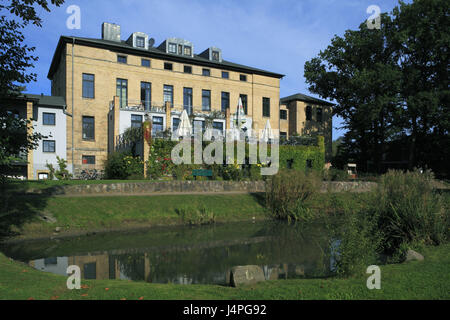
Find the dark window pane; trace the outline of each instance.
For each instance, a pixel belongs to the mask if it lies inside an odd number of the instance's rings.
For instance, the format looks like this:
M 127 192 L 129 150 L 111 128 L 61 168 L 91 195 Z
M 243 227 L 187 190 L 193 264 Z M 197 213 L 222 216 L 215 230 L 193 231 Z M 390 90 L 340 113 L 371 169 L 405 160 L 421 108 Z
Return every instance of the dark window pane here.
M 176 131 L 178 128 L 181 121 L 179 118 L 173 118 L 172 127 L 173 131 Z
M 164 63 L 164 69 L 167 70 L 172 70 L 173 68 L 173 67 L 172 63 Z
M 219 131 L 223 132 L 223 122 L 213 122 L 213 129 L 219 130 Z
M 184 66 L 184 73 L 190 73 L 191 75 L 192 71 L 192 67 L 190 66 Z
M 311 121 L 312 119 L 312 110 L 311 106 L 307 106 L 306 109 L 306 119 L 307 121 Z
M 184 88 L 183 95 L 183 102 L 184 108 L 187 112 L 189 115 L 193 113 L 193 93 L 192 88 Z
M 313 166 L 313 161 L 309 159 L 307 160 L 306 161 L 306 167 L 308 168 L 312 168 Z
M 139 48 L 145 48 L 145 38 L 143 37 L 138 37 L 140 36 L 136 37 L 136 46 Z
M 172 107 L 173 105 L 173 86 L 169 85 L 164 85 L 164 90 L 163 94 L 164 104 L 167 102 L 169 102 Z
M 88 98 L 93 99 L 95 95 L 95 76 L 91 74 L 83 74 L 82 93 L 82 97 L 84 98 Z
M 317 111 L 317 120 L 318 122 L 322 122 L 323 118 L 323 110 L 322 108 L 318 108 Z
M 118 55 L 117 61 L 120 63 L 125 63 L 126 65 L 127 61 L 127 57 L 125 56 Z
M 240 75 L 240 81 L 247 81 L 247 76 L 245 75 Z
M 245 115 L 249 114 L 248 113 L 248 96 L 243 94 L 241 94 L 240 97 L 242 101 L 244 112 Z
M 55 125 L 55 113 L 43 113 L 43 125 Z
M 84 156 L 86 155 L 82 156 L 82 164 L 95 165 L 96 161 L 95 156 Z
M 222 112 L 226 112 L 226 108 L 227 110 L 230 106 L 230 94 L 227 92 L 222 92 L 221 106 L 221 110 Z
M 141 63 L 143 67 L 148 67 L 149 69 L 150 65 L 151 67 L 150 60 L 146 59 L 143 59 L 142 58 Z
M 152 133 L 155 134 L 159 132 L 165 131 L 163 129 L 163 117 L 152 117 L 152 122 L 153 124 L 152 129 Z
M 268 98 L 263 98 L 263 117 L 270 117 L 270 99 Z
M 211 109 L 211 91 L 209 90 L 202 90 L 202 110 L 205 111 L 210 111 Z
M 280 110 L 280 119 L 285 120 L 287 120 L 287 110 Z
M 141 115 L 131 115 L 131 127 L 135 128 L 139 128 L 142 127 L 143 120 L 143 116 Z
M 210 69 L 203 69 L 202 71 L 202 75 L 205 76 L 210 76 Z
M 96 278 L 96 262 L 91 263 L 85 264 L 84 265 L 84 279 L 88 280 L 89 279 L 95 280 Z
M 43 152 L 48 153 L 53 153 L 55 152 L 56 142 L 52 140 L 44 140 L 43 143 Z
M 212 60 L 215 61 L 219 61 L 220 55 L 218 51 L 212 51 Z
M 222 72 L 222 78 L 227 79 L 229 79 L 229 72 L 223 71 Z
M 83 139 L 88 140 L 94 140 L 95 138 L 95 121 L 94 117 L 91 117 L 83 116 L 82 122 L 83 121 L 82 125 L 82 129 Z
M 151 102 L 151 83 L 143 82 L 141 82 L 141 104 L 146 108 L 144 109 L 148 111 L 150 110 Z
M 127 87 L 127 80 L 125 79 L 117 79 L 116 90 L 116 94 L 119 98 L 120 103 L 120 107 L 123 108 L 123 107 L 127 106 L 127 96 L 128 92 Z

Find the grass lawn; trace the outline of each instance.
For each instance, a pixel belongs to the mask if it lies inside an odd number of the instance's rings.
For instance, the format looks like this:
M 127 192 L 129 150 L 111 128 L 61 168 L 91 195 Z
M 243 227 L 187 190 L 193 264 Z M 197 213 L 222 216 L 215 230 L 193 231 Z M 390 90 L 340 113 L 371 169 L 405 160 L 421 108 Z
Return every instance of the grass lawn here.
M 7 216 L 3 218 L 7 226 L 15 225 L 11 230 L 26 237 L 39 237 L 52 235 L 56 227 L 62 227 L 61 234 L 83 232 L 120 229 L 161 225 L 173 225 L 183 223 L 176 210 L 183 207 L 198 208 L 203 206 L 214 212 L 216 222 L 228 222 L 250 220 L 254 217 L 258 220 L 266 218 L 262 195 L 238 194 L 230 195 L 178 195 L 109 197 L 40 197 L 22 196 L 11 199 L 9 206 L 13 208 Z M 57 220 L 53 224 L 37 218 L 41 212 Z
M 189 285 L 155 284 L 115 280 L 82 280 L 82 290 L 68 290 L 66 286 L 66 277 L 40 272 L 26 265 L 9 259 L 0 253 L 0 299 L 26 299 L 63 300 L 71 299 L 78 300 L 90 300 L 97 299 L 118 300 L 122 299 L 133 300 L 143 299 L 148 300 L 194 300 L 198 299 L 237 300 L 309 299 L 443 299 L 450 299 L 450 273 L 448 267 L 450 263 L 450 243 L 437 247 L 426 247 L 423 252 L 426 261 L 420 262 L 416 261 L 403 264 L 381 266 L 381 290 L 370 290 L 365 286 L 368 275 L 364 274 L 360 276 L 348 279 L 339 278 L 267 281 L 253 286 L 238 289 L 229 287 L 210 285 Z

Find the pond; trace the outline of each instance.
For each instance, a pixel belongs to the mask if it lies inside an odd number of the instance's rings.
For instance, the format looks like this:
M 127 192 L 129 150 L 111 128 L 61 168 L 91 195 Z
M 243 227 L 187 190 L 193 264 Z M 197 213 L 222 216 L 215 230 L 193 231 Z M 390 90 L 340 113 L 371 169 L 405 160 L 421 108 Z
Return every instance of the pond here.
M 278 222 L 241 222 L 237 223 L 192 227 L 168 227 L 154 228 L 144 231 L 110 233 L 66 239 L 26 242 L 1 246 L 0 250 L 9 257 L 26 263 L 39 270 L 67 276 L 66 270 L 69 265 L 79 265 L 83 279 L 118 279 L 156 283 L 193 284 L 211 284 L 228 285 L 230 270 L 233 266 L 254 265 L 261 266 L 267 280 L 282 279 L 326 277 L 330 275 L 333 261 L 330 255 L 330 238 L 319 223 L 306 226 L 296 226 Z

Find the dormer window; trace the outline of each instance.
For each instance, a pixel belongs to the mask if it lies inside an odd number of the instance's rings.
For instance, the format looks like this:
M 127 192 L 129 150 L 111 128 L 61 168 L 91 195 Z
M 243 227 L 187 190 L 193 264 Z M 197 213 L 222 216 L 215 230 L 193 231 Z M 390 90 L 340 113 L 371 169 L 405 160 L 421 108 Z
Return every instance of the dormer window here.
M 212 60 L 215 61 L 219 61 L 220 59 L 220 53 L 217 51 L 212 51 Z
M 191 56 L 192 52 L 192 50 L 190 46 L 185 46 L 184 49 L 184 55 L 189 56 Z
M 141 48 L 145 48 L 145 38 L 143 37 L 137 36 L 136 39 L 136 47 Z
M 182 49 L 183 47 L 180 43 L 178 46 L 178 54 L 181 55 L 182 55 Z
M 173 53 L 176 54 L 177 52 L 177 45 L 174 43 L 169 43 L 168 48 L 169 53 Z

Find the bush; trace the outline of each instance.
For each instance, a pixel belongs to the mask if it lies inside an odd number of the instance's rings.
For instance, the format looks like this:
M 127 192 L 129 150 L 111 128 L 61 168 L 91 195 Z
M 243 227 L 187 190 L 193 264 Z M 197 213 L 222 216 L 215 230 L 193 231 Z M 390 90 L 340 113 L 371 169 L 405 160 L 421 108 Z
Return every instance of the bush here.
M 144 168 L 144 164 L 139 157 L 133 158 L 130 153 L 115 152 L 108 155 L 108 158 L 105 163 L 105 175 L 107 179 L 128 179 L 131 177 L 142 177 Z
M 422 173 L 416 171 L 404 173 L 400 171 L 390 171 L 380 178 L 377 189 L 373 194 L 370 209 L 373 214 L 377 217 L 379 230 L 383 233 L 383 237 L 382 250 L 389 254 L 396 254 L 399 249 L 407 247 L 404 244 L 410 244 L 414 242 L 437 245 L 447 240 L 449 227 L 449 220 L 448 213 L 446 212 L 440 195 L 433 190 L 433 185 L 434 175 L 429 171 Z
M 310 219 L 312 215 L 311 209 L 307 208 L 306 203 L 312 196 L 320 191 L 321 184 L 321 180 L 318 174 L 313 171 L 306 173 L 302 171 L 292 170 L 281 170 L 278 174 L 269 178 L 266 182 L 266 202 L 272 218 L 291 221 L 306 220 Z
M 336 169 L 334 168 L 330 168 L 330 169 L 324 172 L 325 179 L 328 181 L 347 181 L 349 180 L 349 176 L 347 171 L 343 170 Z
M 176 213 L 180 216 L 183 223 L 190 225 L 202 225 L 211 224 L 215 223 L 215 216 L 213 212 L 209 210 L 203 205 L 198 208 L 191 206 L 185 206 L 176 210 Z

